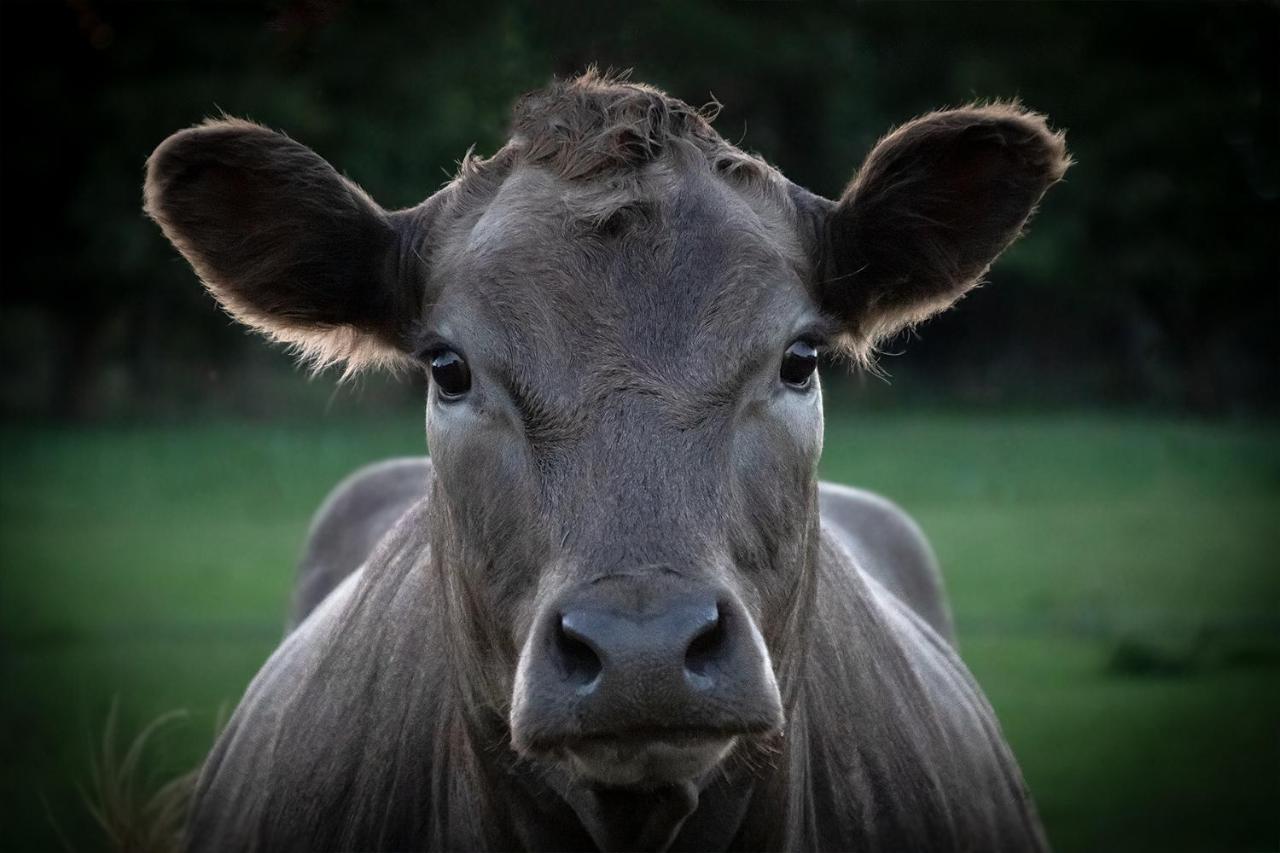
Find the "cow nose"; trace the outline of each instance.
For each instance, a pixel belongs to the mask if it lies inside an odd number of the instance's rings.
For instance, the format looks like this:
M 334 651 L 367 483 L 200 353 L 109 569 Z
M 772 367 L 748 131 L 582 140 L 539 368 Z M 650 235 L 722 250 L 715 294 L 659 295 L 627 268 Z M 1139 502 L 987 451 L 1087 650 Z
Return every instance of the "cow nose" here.
M 772 731 L 782 726 L 781 699 L 764 642 L 750 615 L 734 595 L 709 590 L 656 594 L 638 582 L 590 587 L 545 606 L 525 644 L 517 672 L 511 717 L 513 740 L 518 749 L 551 750 L 580 739 L 613 738 L 721 737 Z
M 705 690 L 711 688 L 728 655 L 729 646 L 720 604 L 712 601 L 699 605 L 683 606 L 641 624 L 623 614 L 606 610 L 575 609 L 560 613 L 553 652 L 566 680 L 581 694 L 588 694 L 600 686 L 606 665 L 616 669 L 637 668 L 666 670 L 681 665 L 683 677 L 692 688 Z

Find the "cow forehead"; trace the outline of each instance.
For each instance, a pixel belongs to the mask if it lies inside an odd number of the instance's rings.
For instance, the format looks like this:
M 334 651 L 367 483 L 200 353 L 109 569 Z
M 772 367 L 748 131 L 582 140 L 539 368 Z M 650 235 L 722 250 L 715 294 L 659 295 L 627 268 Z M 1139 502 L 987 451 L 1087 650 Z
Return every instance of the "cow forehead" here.
M 436 318 L 451 326 L 462 324 L 525 361 L 608 350 L 625 353 L 629 359 L 734 356 L 810 307 L 803 286 L 808 271 L 791 211 L 783 199 L 743 191 L 704 169 L 653 168 L 623 181 L 572 182 L 535 166 L 515 168 L 488 201 L 460 220 L 447 247 L 438 256 L 444 293 Z

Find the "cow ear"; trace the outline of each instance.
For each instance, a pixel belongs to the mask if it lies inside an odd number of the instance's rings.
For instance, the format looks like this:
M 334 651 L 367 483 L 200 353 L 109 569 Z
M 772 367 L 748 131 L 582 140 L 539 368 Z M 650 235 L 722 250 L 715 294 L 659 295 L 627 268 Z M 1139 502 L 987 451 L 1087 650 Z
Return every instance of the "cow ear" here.
M 819 297 L 826 311 L 840 319 L 853 352 L 864 360 L 878 341 L 945 308 L 977 284 L 992 262 L 1019 234 L 1046 189 L 1061 178 L 1070 164 L 1063 135 L 1049 130 L 1043 117 L 1008 103 L 936 112 L 899 127 L 879 142 L 826 219 Z
M 420 288 L 414 276 L 402 275 L 402 240 L 407 214 L 389 214 L 310 149 L 285 136 L 249 122 L 225 118 L 181 131 L 167 138 L 147 160 L 144 209 L 191 264 L 218 301 L 235 318 L 273 338 L 290 344 L 317 368 L 344 362 L 349 373 L 369 366 L 393 364 L 405 359 L 406 339 L 419 310 Z

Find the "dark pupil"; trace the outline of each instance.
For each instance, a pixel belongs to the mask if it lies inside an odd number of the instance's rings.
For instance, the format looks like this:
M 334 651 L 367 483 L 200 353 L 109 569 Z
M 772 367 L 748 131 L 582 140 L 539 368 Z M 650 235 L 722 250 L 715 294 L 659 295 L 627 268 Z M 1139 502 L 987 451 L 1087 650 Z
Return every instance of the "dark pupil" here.
M 443 350 L 435 354 L 432 358 L 430 364 L 431 375 L 441 394 L 450 397 L 460 396 L 468 391 L 471 383 L 469 370 L 464 359 L 453 351 Z
M 780 376 L 783 381 L 794 386 L 803 386 L 807 385 L 816 368 L 818 356 L 816 349 L 809 343 L 802 341 L 798 341 L 790 345 L 784 354 L 780 370 Z

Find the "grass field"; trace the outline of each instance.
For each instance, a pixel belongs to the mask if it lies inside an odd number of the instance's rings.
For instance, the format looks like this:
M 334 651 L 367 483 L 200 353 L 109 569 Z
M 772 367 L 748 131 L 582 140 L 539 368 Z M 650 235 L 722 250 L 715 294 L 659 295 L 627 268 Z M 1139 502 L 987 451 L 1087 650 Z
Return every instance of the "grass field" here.
M 948 577 L 965 657 L 995 705 L 1058 850 L 1277 850 L 1280 842 L 1280 432 L 1274 424 L 1218 425 L 1125 417 L 836 414 L 829 418 L 823 474 L 884 492 L 911 511 L 931 535 Z M 121 733 L 129 736 L 162 712 L 183 707 L 191 714 L 156 740 L 147 767 L 155 780 L 197 761 L 207 747 L 219 708 L 231 705 L 278 640 L 293 564 L 311 510 L 340 477 L 361 462 L 422 450 L 420 416 L 411 413 L 389 424 L 364 421 L 0 430 L 0 675 L 3 685 L 0 843 L 7 849 L 57 848 L 54 822 L 77 850 L 98 846 L 78 794 L 114 696 L 119 698 Z

